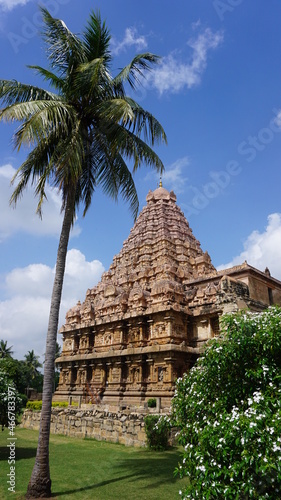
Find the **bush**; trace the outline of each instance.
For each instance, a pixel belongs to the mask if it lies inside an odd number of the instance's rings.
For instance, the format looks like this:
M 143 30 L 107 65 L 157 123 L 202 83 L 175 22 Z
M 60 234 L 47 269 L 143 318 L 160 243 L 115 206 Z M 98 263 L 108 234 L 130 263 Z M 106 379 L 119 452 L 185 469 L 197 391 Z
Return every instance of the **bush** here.
M 33 411 L 40 411 L 42 408 L 42 401 L 28 401 L 26 404 L 26 409 L 29 409 Z
M 42 402 L 41 400 L 39 401 L 28 401 L 26 405 L 26 408 L 31 410 L 34 411 L 40 411 L 42 408 Z M 52 402 L 52 407 L 68 407 L 68 402 Z
M 170 425 L 168 420 L 164 417 L 160 417 L 156 415 L 147 415 L 144 420 L 145 422 L 145 430 L 147 438 L 147 442 L 149 447 L 150 448 L 157 451 L 162 451 L 168 448 L 168 441 L 170 429 Z
M 152 399 L 148 399 L 147 404 L 148 408 L 156 408 L 156 399 L 154 398 L 150 398 Z
M 64 401 L 65 402 L 52 402 L 52 407 L 61 407 L 63 408 L 68 407 L 68 402 Z
M 245 499 L 274 500 L 281 497 L 281 333 L 281 308 L 272 307 L 262 313 L 242 313 L 234 315 L 227 315 L 223 320 L 223 333 L 220 338 L 213 340 L 190 373 L 177 380 L 175 397 L 172 402 L 172 423 L 179 428 L 179 441 L 184 447 L 183 459 L 177 470 L 181 477 L 188 476 L 189 482 L 184 492 L 180 492 L 183 498 L 188 499 L 202 498 L 207 499 Z

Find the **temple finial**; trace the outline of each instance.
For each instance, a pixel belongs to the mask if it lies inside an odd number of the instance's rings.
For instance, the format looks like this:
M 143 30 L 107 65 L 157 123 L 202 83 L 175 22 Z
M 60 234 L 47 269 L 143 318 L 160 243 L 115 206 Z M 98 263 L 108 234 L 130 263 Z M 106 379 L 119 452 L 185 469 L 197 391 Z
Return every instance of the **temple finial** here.
M 162 177 L 160 177 L 159 187 L 162 187 Z

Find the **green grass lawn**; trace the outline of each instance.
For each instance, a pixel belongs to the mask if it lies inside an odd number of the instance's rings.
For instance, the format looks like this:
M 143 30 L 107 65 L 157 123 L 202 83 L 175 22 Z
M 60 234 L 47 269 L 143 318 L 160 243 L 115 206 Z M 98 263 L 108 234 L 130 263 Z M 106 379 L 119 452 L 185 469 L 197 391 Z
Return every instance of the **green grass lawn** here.
M 147 449 L 126 447 L 122 445 L 88 439 L 84 440 L 62 436 L 52 435 L 50 443 L 50 463 L 53 497 L 59 500 L 73 499 L 122 500 L 137 500 L 141 499 L 150 500 L 166 500 L 179 498 L 178 490 L 183 487 L 182 480 L 173 478 L 173 472 L 178 462 L 181 452 L 180 448 L 173 448 L 165 452 L 153 452 Z M 10 468 L 8 462 L 9 450 L 7 446 L 9 434 L 6 429 L 0 433 L 0 499 L 23 499 L 34 463 L 37 444 L 38 432 L 29 430 L 16 428 L 16 494 L 8 492 L 7 478 Z

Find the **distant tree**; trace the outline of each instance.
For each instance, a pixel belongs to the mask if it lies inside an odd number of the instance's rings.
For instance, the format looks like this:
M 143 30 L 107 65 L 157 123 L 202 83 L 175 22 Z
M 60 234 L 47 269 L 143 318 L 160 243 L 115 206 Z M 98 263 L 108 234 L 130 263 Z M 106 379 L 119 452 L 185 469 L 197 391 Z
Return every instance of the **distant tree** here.
M 0 341 L 0 358 L 7 358 L 5 357 L 11 358 L 13 354 L 12 347 L 13 346 L 8 347 L 7 345 L 7 341 L 1 340 Z
M 31 350 L 24 356 L 28 374 L 29 381 L 30 385 L 34 379 L 38 376 L 39 372 L 38 368 L 42 368 L 43 365 L 40 363 L 38 355 L 35 355 L 34 350 Z
M 28 389 L 32 388 L 38 392 L 42 393 L 43 381 L 43 374 L 38 370 L 44 366 L 40 363 L 38 354 L 36 356 L 33 349 L 24 356 L 25 360 L 24 361 L 24 369 L 26 377 L 27 384 L 26 388 L 28 397 L 30 396 Z
M 0 371 L 7 374 L 7 375 L 13 382 L 17 389 L 20 394 L 25 394 L 27 385 L 27 379 L 26 366 L 24 361 L 20 361 L 16 359 L 8 357 L 0 358 Z
M 54 19 L 45 8 L 41 8 L 44 22 L 43 36 L 47 44 L 50 68 L 32 67 L 52 86 L 53 92 L 31 85 L 22 84 L 14 80 L 0 80 L 0 98 L 3 104 L 0 114 L 0 120 L 21 123 L 14 136 L 14 146 L 19 149 L 26 144 L 29 148 L 29 154 L 15 176 L 19 181 L 11 200 L 16 203 L 31 180 L 35 187 L 35 193 L 39 196 L 38 211 L 41 212 L 42 203 L 46 197 L 46 182 L 58 188 L 62 196 L 63 221 L 58 250 L 47 334 L 42 411 L 36 459 L 26 496 L 33 498 L 51 495 L 51 483 L 49 465 L 49 442 L 52 393 L 55 368 L 55 357 L 58 321 L 69 236 L 79 206 L 83 206 L 85 215 L 90 205 L 94 191 L 99 186 L 106 194 L 117 200 L 119 192 L 128 203 L 135 217 L 138 211 L 138 199 L 133 174 L 143 163 L 161 173 L 165 167 L 151 147 L 158 143 L 166 142 L 166 135 L 160 123 L 125 92 L 126 85 L 135 89 L 146 70 L 150 69 L 159 59 L 151 53 L 136 55 L 131 62 L 114 76 L 111 75 L 110 33 L 99 14 L 91 13 L 87 26 L 81 36 L 74 35 L 61 20 Z
M 172 405 L 172 423 L 179 428 L 179 441 L 184 447 L 183 460 L 177 471 L 181 477 L 188 476 L 187 486 L 180 492 L 183 499 L 238 499 L 275 500 L 281 496 L 281 308 L 271 307 L 262 313 L 242 313 L 225 316 L 222 323 L 223 329 L 221 337 L 211 341 L 204 354 L 198 361 L 194 368 L 177 381 L 175 395 Z

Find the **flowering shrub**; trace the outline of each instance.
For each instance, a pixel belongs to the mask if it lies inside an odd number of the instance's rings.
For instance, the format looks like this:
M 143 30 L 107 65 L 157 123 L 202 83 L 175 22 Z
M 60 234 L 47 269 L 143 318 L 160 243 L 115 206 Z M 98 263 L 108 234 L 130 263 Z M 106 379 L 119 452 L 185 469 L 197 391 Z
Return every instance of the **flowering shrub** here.
M 172 403 L 172 424 L 179 428 L 179 441 L 184 447 L 183 459 L 176 472 L 182 477 L 188 476 L 189 480 L 185 491 L 180 492 L 183 499 L 272 499 L 281 498 L 281 308 L 271 307 L 262 313 L 241 313 L 225 316 L 222 321 L 222 336 L 209 342 L 205 352 L 190 372 L 177 380 L 175 396 Z
M 168 440 L 169 436 L 170 428 L 169 420 L 165 418 L 154 415 L 147 415 L 144 420 L 145 422 L 145 430 L 147 438 L 148 445 L 151 449 L 155 450 L 160 451 L 167 449 L 168 445 Z
M 2 431 L 5 426 L 8 426 L 11 420 L 11 413 L 17 417 L 20 413 L 21 409 L 23 405 L 22 400 L 13 382 L 5 372 L 0 371 L 0 424 L 2 427 Z M 17 421 L 15 417 L 15 424 Z

